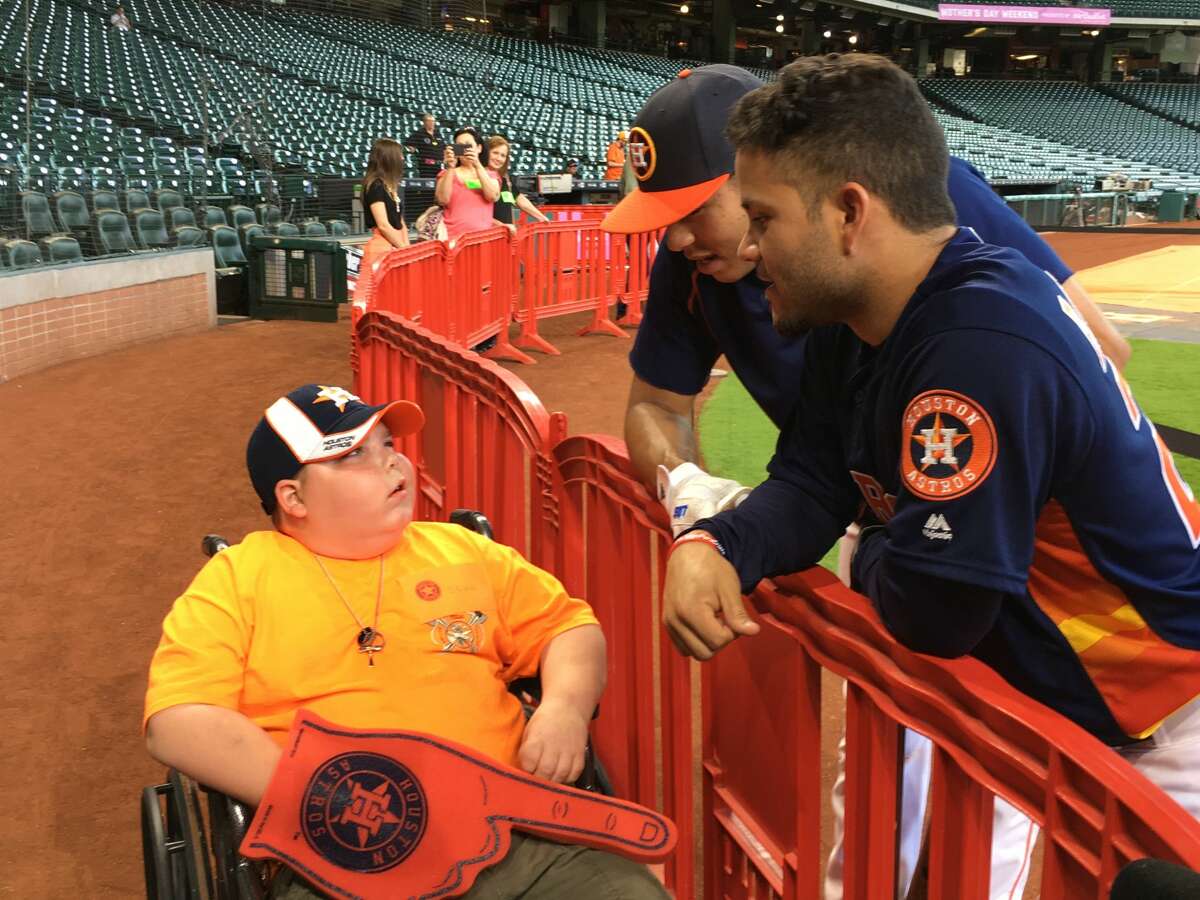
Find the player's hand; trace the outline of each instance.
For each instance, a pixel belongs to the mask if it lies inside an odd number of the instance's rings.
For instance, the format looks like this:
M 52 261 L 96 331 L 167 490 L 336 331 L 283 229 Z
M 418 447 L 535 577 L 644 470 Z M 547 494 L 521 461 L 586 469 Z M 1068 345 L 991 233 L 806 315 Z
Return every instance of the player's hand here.
M 588 718 L 568 704 L 543 701 L 536 709 L 526 725 L 518 757 L 521 768 L 538 777 L 558 783 L 571 783 L 578 779 L 583 771 L 588 733 Z
M 659 465 L 657 478 L 658 496 L 670 517 L 673 533 L 676 537 L 700 520 L 737 506 L 752 490 L 733 480 L 711 476 L 689 461 L 669 470 L 664 466 Z
M 761 627 L 751 619 L 744 606 L 738 576 L 733 566 L 712 546 L 702 541 L 696 541 L 675 548 L 668 562 L 663 598 L 663 622 L 674 644 L 681 653 L 705 661 L 741 635 L 755 635 Z

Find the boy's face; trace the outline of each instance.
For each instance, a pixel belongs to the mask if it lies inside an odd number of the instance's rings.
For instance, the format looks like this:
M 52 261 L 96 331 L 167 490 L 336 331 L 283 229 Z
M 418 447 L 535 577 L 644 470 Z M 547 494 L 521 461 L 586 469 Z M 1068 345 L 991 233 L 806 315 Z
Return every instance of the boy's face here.
M 302 512 L 298 535 L 314 552 L 345 558 L 368 558 L 387 551 L 394 545 L 413 518 L 415 495 L 415 473 L 411 461 L 393 449 L 392 436 L 385 424 L 376 425 L 358 447 L 336 460 L 305 465 L 295 479 Z

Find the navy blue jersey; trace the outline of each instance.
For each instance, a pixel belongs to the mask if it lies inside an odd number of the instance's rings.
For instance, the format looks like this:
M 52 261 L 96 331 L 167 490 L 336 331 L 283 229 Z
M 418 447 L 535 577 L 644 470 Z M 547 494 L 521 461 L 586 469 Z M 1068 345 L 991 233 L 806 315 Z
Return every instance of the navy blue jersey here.
M 749 393 L 779 428 L 788 419 L 798 396 L 797 383 L 804 361 L 804 339 L 783 338 L 775 331 L 761 282 L 752 274 L 731 285 L 697 273 L 681 252 L 672 252 L 662 245 L 652 268 L 649 293 L 630 361 L 635 374 L 650 385 L 684 395 L 695 395 L 703 388 L 718 357 L 723 353 Z M 988 185 L 981 174 L 966 162 L 951 157 L 947 187 L 960 224 L 972 227 L 986 242 L 1019 250 L 1034 263 L 1064 282 L 1072 274 L 1054 252 Z
M 783 430 L 767 480 L 735 510 L 699 524 L 719 537 L 747 589 L 762 578 L 815 564 L 851 520 L 884 526 L 886 538 L 877 547 L 890 566 L 1003 594 L 999 615 L 972 652 L 1022 690 L 1116 745 L 1151 733 L 1164 718 L 1200 693 L 1200 509 L 1153 426 L 1057 281 L 1012 250 L 984 245 L 969 229 L 960 229 L 912 297 L 891 334 L 879 348 L 868 347 L 845 325 L 810 333 L 796 411 Z

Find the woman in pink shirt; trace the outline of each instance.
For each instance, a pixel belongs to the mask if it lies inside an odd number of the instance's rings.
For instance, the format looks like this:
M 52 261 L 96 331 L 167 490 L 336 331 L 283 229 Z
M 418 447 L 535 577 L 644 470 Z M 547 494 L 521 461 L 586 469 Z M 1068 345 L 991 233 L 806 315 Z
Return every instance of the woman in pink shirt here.
M 493 205 L 500 195 L 500 183 L 487 171 L 483 140 L 474 128 L 460 128 L 454 135 L 454 145 L 446 147 L 444 158 L 446 168 L 439 176 L 435 193 L 436 202 L 444 208 L 443 219 L 447 232 L 447 242 L 453 244 L 462 234 L 492 228 Z

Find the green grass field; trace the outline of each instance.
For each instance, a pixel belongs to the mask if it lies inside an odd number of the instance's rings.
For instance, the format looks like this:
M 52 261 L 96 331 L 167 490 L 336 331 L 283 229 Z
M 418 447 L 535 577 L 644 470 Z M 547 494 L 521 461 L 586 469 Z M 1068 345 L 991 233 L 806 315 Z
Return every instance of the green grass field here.
M 730 374 L 718 386 L 701 411 L 699 429 L 701 449 L 708 468 L 714 474 L 752 485 L 761 481 L 774 448 L 778 432 L 734 375 Z M 1200 434 L 1200 344 L 1132 340 L 1133 353 L 1126 375 L 1144 412 L 1156 423 Z M 1181 474 L 1193 488 L 1200 490 L 1200 460 L 1175 456 Z M 836 551 L 831 551 L 821 563 L 835 567 Z

